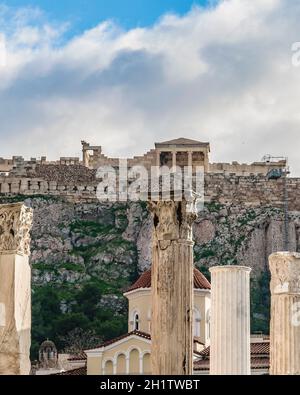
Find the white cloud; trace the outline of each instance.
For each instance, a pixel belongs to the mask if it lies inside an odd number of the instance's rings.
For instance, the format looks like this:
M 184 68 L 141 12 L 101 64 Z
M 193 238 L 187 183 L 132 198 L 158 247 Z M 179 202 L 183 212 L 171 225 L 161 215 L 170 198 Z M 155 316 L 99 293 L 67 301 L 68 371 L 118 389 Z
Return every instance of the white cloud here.
M 21 154 L 28 156 L 46 155 L 52 158 L 79 153 L 81 138 L 103 146 L 106 154 L 126 156 L 141 153 L 153 147 L 153 142 L 183 136 L 211 142 L 213 161 L 232 161 L 249 162 L 261 159 L 264 154 L 289 156 L 294 175 L 300 176 L 300 164 L 298 160 L 300 123 L 300 67 L 293 67 L 291 47 L 294 42 L 300 41 L 300 4 L 286 0 L 228 0 L 208 9 L 193 8 L 186 16 L 165 15 L 152 27 L 125 31 L 108 20 L 79 36 L 67 41 L 64 35 L 68 24 L 52 25 L 39 10 L 20 10 L 16 13 L 6 7 L 0 7 L 0 30 L 6 35 L 7 66 L 0 69 L 0 157 Z

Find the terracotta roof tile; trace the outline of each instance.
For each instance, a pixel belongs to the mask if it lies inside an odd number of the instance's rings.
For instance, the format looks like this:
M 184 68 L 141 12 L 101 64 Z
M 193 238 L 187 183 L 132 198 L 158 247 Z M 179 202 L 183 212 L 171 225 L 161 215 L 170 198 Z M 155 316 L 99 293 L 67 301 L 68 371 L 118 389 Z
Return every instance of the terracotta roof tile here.
M 194 288 L 197 289 L 211 289 L 211 286 L 209 282 L 205 276 L 197 269 L 195 267 L 194 272 Z
M 68 361 L 81 361 L 86 360 L 87 357 L 85 353 L 83 352 L 79 355 L 71 355 L 68 359 Z
M 99 348 L 106 347 L 119 341 L 120 340 L 124 339 L 133 335 L 135 335 L 148 340 L 151 340 L 151 335 L 147 333 L 135 330 L 136 331 L 134 331 L 127 333 L 124 334 L 116 338 L 106 341 L 99 345 L 94 348 L 94 349 Z M 194 342 L 196 342 L 202 344 L 199 339 L 200 338 L 194 337 Z M 197 351 L 197 352 L 200 356 L 200 352 Z M 85 350 L 88 351 L 90 350 Z
M 270 344 L 268 340 L 267 342 L 255 343 L 251 343 L 251 354 L 260 355 L 264 354 L 268 355 L 270 352 Z
M 251 348 L 251 355 L 269 355 L 270 351 L 270 346 L 269 341 L 265 341 L 265 342 L 253 343 L 252 342 L 250 346 Z M 201 351 L 201 355 L 204 357 L 209 357 L 210 353 L 210 347 L 208 347 Z
M 141 288 L 151 288 L 151 269 L 144 272 L 131 287 L 130 286 L 126 292 L 128 292 Z M 194 268 L 194 288 L 197 289 L 211 289 L 211 286 L 209 282 L 206 278 L 198 269 Z
M 87 375 L 87 369 L 85 365 L 84 367 L 82 367 L 74 369 L 67 371 L 54 374 L 52 375 L 76 375 L 78 376 Z
M 251 368 L 253 369 L 257 369 L 264 368 L 269 369 L 270 365 L 270 361 L 269 358 L 265 357 L 264 358 L 260 357 L 251 357 Z
M 104 342 L 98 346 L 97 346 L 93 349 L 99 348 L 106 347 L 130 336 L 135 335 L 148 340 L 151 340 L 151 338 L 150 334 L 143 332 L 135 330 L 135 331 L 130 332 L 110 340 Z M 88 351 L 90 350 L 85 350 Z
M 264 357 L 252 357 L 251 355 L 251 369 L 269 369 L 270 364 L 269 359 L 270 358 Z M 209 358 L 205 359 L 201 359 L 196 361 L 194 361 L 194 370 L 199 371 L 205 371 L 210 369 L 210 365 Z
M 251 368 L 254 369 L 264 369 L 262 368 L 269 369 L 269 361 L 270 345 L 268 341 L 256 343 L 251 343 Z M 209 365 L 210 347 L 208 347 L 198 353 L 202 358 L 202 359 L 194 362 L 194 370 L 209 370 Z
M 199 353 L 204 357 L 209 357 L 210 353 L 210 346 L 207 347 L 203 350 Z
M 128 292 L 141 288 L 151 288 L 151 269 L 142 274 L 132 286 L 130 286 L 126 292 Z
M 193 369 L 198 371 L 203 370 L 209 370 L 210 368 L 210 363 L 208 359 L 199 359 L 201 360 L 194 361 L 193 365 Z

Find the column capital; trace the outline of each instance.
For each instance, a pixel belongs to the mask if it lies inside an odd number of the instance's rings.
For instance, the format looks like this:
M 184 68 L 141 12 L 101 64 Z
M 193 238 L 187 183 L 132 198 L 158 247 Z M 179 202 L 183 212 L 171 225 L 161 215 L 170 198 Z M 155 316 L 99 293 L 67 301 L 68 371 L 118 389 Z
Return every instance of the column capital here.
M 300 254 L 291 252 L 278 252 L 273 254 L 269 258 L 269 263 L 271 274 L 271 281 L 270 285 L 271 291 L 271 311 L 270 334 L 270 375 L 300 375 L 300 336 L 299 315 L 300 293 Z
M 246 266 L 230 265 L 222 265 L 218 266 L 215 266 L 210 268 L 209 271 L 212 273 L 223 271 L 231 271 L 229 272 L 240 271 L 251 272 L 252 269 L 251 268 Z
M 0 254 L 15 254 L 29 256 L 30 254 L 30 232 L 32 225 L 33 213 L 32 209 L 27 207 L 22 203 L 16 203 L 14 204 L 8 204 L 0 205 Z
M 270 282 L 271 293 L 275 295 L 278 294 L 300 294 L 300 253 L 292 252 L 278 252 L 270 255 L 269 260 L 269 264 L 271 275 L 271 284 Z
M 154 223 L 154 233 L 157 239 L 161 241 L 169 241 L 183 239 L 192 240 L 192 225 L 197 217 L 196 200 L 189 201 L 183 200 L 181 201 L 167 200 L 153 201 L 149 201 L 148 205 L 153 217 Z

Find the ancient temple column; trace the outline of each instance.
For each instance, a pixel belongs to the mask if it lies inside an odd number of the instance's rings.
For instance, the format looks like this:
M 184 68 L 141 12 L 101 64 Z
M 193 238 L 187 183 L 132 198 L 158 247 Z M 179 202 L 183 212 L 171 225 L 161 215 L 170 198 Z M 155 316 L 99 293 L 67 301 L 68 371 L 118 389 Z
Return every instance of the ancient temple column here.
M 81 141 L 82 147 L 82 152 L 83 164 L 85 167 L 89 167 L 89 152 L 88 152 L 90 148 L 90 144 L 84 141 Z
M 151 282 L 152 294 L 152 312 L 151 331 L 152 347 L 151 356 L 152 374 L 163 375 L 185 375 L 192 374 L 193 365 L 193 316 L 193 255 L 192 224 L 196 216 L 195 201 L 189 202 L 184 200 L 180 202 L 170 201 L 149 202 L 153 218 L 152 278 Z
M 29 263 L 29 256 L 30 238 L 29 233 L 32 222 L 32 210 L 19 203 L 16 204 L 0 205 L 0 375 L 8 374 L 13 375 L 28 375 L 30 372 L 30 362 L 29 355 L 31 340 L 31 271 Z
M 193 153 L 192 151 L 188 151 L 188 166 L 191 167 L 192 167 L 193 163 Z
M 269 263 L 271 274 L 271 313 L 270 336 L 270 375 L 300 375 L 300 254 L 289 252 L 279 252 L 272 254 L 269 258 Z
M 160 167 L 160 156 L 161 152 L 157 150 L 156 153 L 156 166 L 159 167 Z
M 250 274 L 251 268 L 240 266 L 218 266 L 210 269 L 211 275 L 211 319 L 210 364 L 210 374 L 215 375 L 250 375 Z
M 172 151 L 172 168 L 174 169 L 176 166 L 176 161 L 177 153 L 176 151 Z

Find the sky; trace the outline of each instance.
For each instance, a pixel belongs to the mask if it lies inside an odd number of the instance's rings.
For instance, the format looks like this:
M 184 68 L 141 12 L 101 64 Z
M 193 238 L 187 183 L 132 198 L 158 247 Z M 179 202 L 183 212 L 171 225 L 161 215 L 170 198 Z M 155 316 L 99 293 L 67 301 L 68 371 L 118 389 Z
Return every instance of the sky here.
M 50 19 L 65 21 L 70 21 L 72 25 L 71 34 L 77 33 L 95 26 L 101 21 L 111 19 L 120 24 L 127 29 L 131 28 L 148 26 L 154 23 L 166 12 L 173 12 L 182 15 L 189 11 L 192 6 L 197 5 L 203 6 L 210 3 L 206 0 L 112 0 L 62 0 L 58 1 L 50 0 L 9 0 L 5 2 L 12 7 L 38 7 L 44 10 Z
M 184 137 L 211 142 L 211 162 L 252 162 L 260 160 L 264 155 L 287 156 L 294 176 L 300 176 L 299 148 L 300 118 L 300 62 L 293 62 L 292 44 L 300 41 L 300 2 L 285 0 L 230 0 L 202 2 L 179 0 L 152 1 L 141 0 L 37 1 L 11 0 L 4 3 L 0 2 L 0 158 L 21 155 L 27 158 L 47 155 L 49 159 L 80 154 L 80 141 L 84 139 L 95 145 L 101 145 L 106 155 L 126 157 L 142 154 L 153 147 L 154 142 Z

